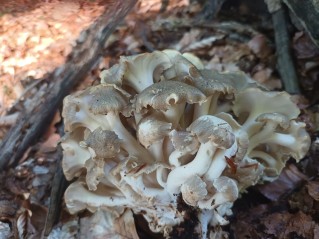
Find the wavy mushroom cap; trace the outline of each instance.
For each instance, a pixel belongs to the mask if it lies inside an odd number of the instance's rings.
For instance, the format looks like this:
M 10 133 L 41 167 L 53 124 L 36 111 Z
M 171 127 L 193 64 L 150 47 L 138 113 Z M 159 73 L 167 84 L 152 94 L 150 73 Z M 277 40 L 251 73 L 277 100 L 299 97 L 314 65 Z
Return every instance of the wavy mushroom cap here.
M 88 147 L 92 149 L 93 150 L 96 157 L 101 159 L 106 158 L 111 158 L 116 156 L 120 151 L 120 147 L 121 141 L 115 133 L 115 132 L 108 130 L 102 130 L 102 128 L 98 128 L 92 132 L 90 132 L 86 140 L 79 143 L 83 143 L 82 144 L 81 146 Z
M 216 145 L 221 148 L 227 149 L 231 147 L 235 142 L 235 136 L 232 131 L 233 131 L 230 125 L 225 121 L 221 119 L 214 116 L 208 115 L 204 115 L 206 116 L 202 116 L 193 122 L 187 129 L 189 131 L 193 134 L 196 135 L 200 143 L 205 143 L 210 141 Z
M 157 110 L 166 110 L 170 107 L 176 105 L 176 104 L 187 103 L 191 104 L 198 103 L 205 101 L 206 97 L 201 91 L 194 87 L 188 85 L 184 83 L 176 81 L 163 81 L 154 84 L 150 86 L 144 90 L 139 94 L 138 94 L 134 100 L 135 108 L 136 112 L 141 112 L 142 108 L 146 108 L 149 106 Z
M 160 115 L 152 115 L 144 118 L 138 123 L 137 128 L 137 137 L 139 141 L 143 146 L 147 148 L 151 146 L 154 143 L 161 140 L 166 136 L 168 135 L 171 130 L 172 126 L 172 123 L 166 122 L 163 118 L 165 117 L 160 117 Z
M 131 87 L 138 93 L 154 83 L 160 81 L 163 72 L 172 66 L 171 62 L 167 55 L 162 52 L 158 51 L 154 51 L 153 53 L 147 53 L 131 56 L 125 57 L 121 56 L 120 63 L 107 70 L 106 70 L 101 73 L 102 83 L 114 83 L 119 86 L 126 85 Z
M 208 193 L 206 187 L 207 186 L 206 184 L 199 176 L 195 175 L 191 177 L 181 186 L 181 191 L 183 199 L 184 200 L 186 204 L 193 206 L 197 206 L 198 201 L 202 200 L 206 197 Z
M 128 98 L 128 94 L 125 93 L 125 91 L 119 88 L 114 85 L 106 84 L 102 84 L 100 85 L 88 88 L 83 94 L 85 94 L 86 100 L 90 111 L 94 114 L 98 114 L 105 115 L 110 112 L 124 112 L 127 108 L 129 103 Z

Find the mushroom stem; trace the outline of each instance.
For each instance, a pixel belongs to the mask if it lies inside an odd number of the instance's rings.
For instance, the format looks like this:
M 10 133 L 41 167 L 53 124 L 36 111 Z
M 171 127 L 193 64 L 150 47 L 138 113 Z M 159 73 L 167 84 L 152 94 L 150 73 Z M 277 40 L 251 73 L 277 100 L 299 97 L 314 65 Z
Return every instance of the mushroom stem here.
M 227 164 L 227 163 L 225 159 L 225 150 L 223 149 L 218 149 L 215 155 L 214 156 L 213 161 L 210 165 L 206 173 L 205 174 L 205 179 L 211 182 L 215 179 L 219 177 L 222 173 L 225 168 L 226 168 Z
M 163 140 L 158 140 L 160 141 L 153 142 L 153 144 L 149 146 L 148 150 L 153 157 L 156 161 L 157 162 L 163 162 Z
M 162 167 L 159 167 L 156 171 L 156 179 L 158 183 L 161 187 L 165 188 L 166 186 L 167 181 L 165 181 L 163 180 L 164 176 L 165 173 L 165 178 L 167 178 L 167 174 L 166 170 L 167 172 L 166 168 Z
M 179 167 L 181 164 L 181 162 L 179 160 L 183 157 L 187 155 L 191 157 L 192 154 L 194 154 L 194 149 L 189 147 L 185 147 L 185 149 L 183 151 L 176 149 L 171 153 L 168 160 L 169 160 L 169 164 L 175 167 Z
M 265 138 L 264 143 L 272 143 L 277 144 L 283 146 L 284 146 L 293 150 L 296 143 L 296 138 L 294 136 L 286 134 L 280 133 L 274 133 L 270 136 L 272 137 Z
M 247 151 L 248 153 L 249 154 L 256 146 L 261 144 L 265 142 L 265 141 L 270 135 L 274 134 L 274 131 L 278 124 L 279 123 L 277 123 L 273 121 L 268 121 L 264 126 L 261 131 L 251 137 L 249 141 L 250 143 Z
M 194 121 L 201 116 L 206 115 L 213 115 L 216 113 L 218 101 L 219 97 L 221 93 L 220 92 L 216 92 L 212 95 L 207 97 L 207 100 L 201 104 L 197 104 L 195 105 L 193 121 Z
M 214 93 L 214 94 L 211 101 L 209 109 L 209 114 L 211 115 L 215 115 L 216 113 L 216 111 L 218 107 L 217 108 L 218 104 L 219 95 L 220 97 L 221 93 L 219 92 L 218 92 Z
M 179 192 L 179 189 L 182 184 L 190 177 L 194 175 L 202 176 L 206 172 L 210 165 L 217 148 L 214 144 L 209 141 L 208 142 L 201 144 L 196 156 L 195 157 L 191 162 L 186 165 L 181 166 L 176 168 L 169 173 L 167 181 L 167 188 L 168 192 L 172 194 L 175 193 Z
M 204 209 L 202 210 L 201 210 L 198 217 L 199 217 L 200 224 L 201 228 L 202 235 L 201 236 L 202 239 L 207 238 L 208 226 L 214 215 L 214 211 L 212 210 L 208 210 Z
M 201 116 L 206 115 L 210 112 L 209 111 L 213 96 L 209 96 L 206 101 L 200 104 L 196 104 L 194 108 L 194 110 L 193 121 L 194 121 L 200 117 Z
M 184 111 L 186 104 L 187 103 L 181 103 L 179 104 L 171 105 L 168 110 L 164 111 L 162 111 L 166 118 L 168 122 L 171 122 L 174 128 L 176 128 L 184 112 Z
M 106 116 L 107 121 L 109 124 L 111 129 L 109 130 L 113 130 L 123 142 L 121 146 L 131 155 L 129 156 L 134 156 L 138 158 L 139 160 L 143 160 L 147 162 L 151 162 L 155 161 L 152 156 L 145 148 L 140 145 L 137 141 L 128 131 L 122 124 L 118 114 L 117 113 L 109 112 Z
M 275 168 L 277 163 L 280 162 L 274 158 L 270 155 L 262 151 L 254 151 L 256 150 L 252 151 L 249 155 L 249 157 L 256 159 L 258 159 L 258 161 L 262 160 L 263 161 L 267 164 L 268 167 Z

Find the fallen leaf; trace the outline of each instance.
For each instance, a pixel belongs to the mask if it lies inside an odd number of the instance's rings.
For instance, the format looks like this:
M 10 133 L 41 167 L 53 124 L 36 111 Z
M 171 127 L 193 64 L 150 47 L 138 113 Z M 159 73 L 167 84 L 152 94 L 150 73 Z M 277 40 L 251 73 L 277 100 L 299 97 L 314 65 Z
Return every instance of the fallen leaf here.
M 314 200 L 319 201 L 319 181 L 310 181 L 306 186 L 308 190 L 309 195 L 314 199 Z
M 267 39 L 264 35 L 260 34 L 256 35 L 248 42 L 248 44 L 249 48 L 251 49 L 254 54 L 255 54 L 260 58 L 265 58 L 269 56 L 272 52 L 272 50 L 268 43 Z
M 306 181 L 307 180 L 308 180 L 307 176 L 300 172 L 298 168 L 294 165 L 293 164 L 289 164 L 288 166 L 284 168 L 280 175 L 275 181 L 262 185 L 258 185 L 257 188 L 264 196 L 273 201 L 276 201 L 290 193 L 295 189 L 300 186 L 301 183 Z

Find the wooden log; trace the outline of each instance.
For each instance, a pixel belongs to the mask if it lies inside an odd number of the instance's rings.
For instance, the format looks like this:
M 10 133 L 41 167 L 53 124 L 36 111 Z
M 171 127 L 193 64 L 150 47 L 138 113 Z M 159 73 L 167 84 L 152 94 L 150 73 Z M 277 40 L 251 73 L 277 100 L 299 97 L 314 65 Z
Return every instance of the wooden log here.
M 34 97 L 37 101 L 32 109 L 28 109 L 21 113 L 21 117 L 11 128 L 8 132 L 0 147 L 0 171 L 17 165 L 20 159 L 28 148 L 32 145 L 37 142 L 46 128 L 50 123 L 58 107 L 60 107 L 64 97 L 69 94 L 76 84 L 80 82 L 97 62 L 98 58 L 102 54 L 106 40 L 135 4 L 137 0 L 118 0 L 109 2 L 104 13 L 86 30 L 82 32 L 76 42 L 76 45 L 68 57 L 66 63 L 52 72 L 48 77 L 46 81 L 45 94 L 39 91 L 39 97 Z

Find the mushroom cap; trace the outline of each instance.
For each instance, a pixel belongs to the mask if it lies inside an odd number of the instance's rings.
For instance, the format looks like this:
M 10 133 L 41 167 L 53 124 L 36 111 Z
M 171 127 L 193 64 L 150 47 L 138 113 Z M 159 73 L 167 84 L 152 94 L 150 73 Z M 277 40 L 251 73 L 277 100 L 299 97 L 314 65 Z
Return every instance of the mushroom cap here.
M 134 98 L 135 109 L 138 114 L 143 108 L 147 108 L 147 106 L 151 106 L 153 108 L 157 110 L 168 110 L 172 106 L 177 104 L 186 103 L 192 104 L 196 103 L 200 103 L 206 100 L 205 95 L 201 91 L 194 87 L 188 85 L 182 82 L 174 81 L 164 81 L 155 83 L 145 89 L 139 94 Z
M 291 130 L 288 132 L 296 138 L 296 142 L 293 146 L 288 149 L 292 150 L 290 152 L 291 156 L 299 162 L 307 153 L 310 147 L 311 143 L 311 139 L 309 135 L 305 129 L 306 125 L 307 124 L 299 122 L 293 121 L 290 124 L 289 129 Z
M 206 79 L 210 79 L 214 82 L 219 83 L 225 84 L 223 85 L 230 87 L 227 89 L 231 92 L 228 93 L 234 92 L 238 92 L 248 88 L 258 88 L 264 90 L 266 90 L 266 88 L 250 78 L 245 73 L 240 71 L 238 72 L 219 72 L 215 70 L 209 70 L 205 69 L 200 71 L 201 75 Z
M 193 66 L 191 67 L 190 68 L 190 75 L 185 77 L 184 80 L 187 83 L 192 85 L 202 91 L 207 97 L 217 93 L 227 94 L 226 95 L 232 94 L 235 92 L 235 88 L 233 84 L 229 83 L 222 78 L 220 77 L 216 77 L 213 75 L 203 75 L 202 72 L 197 69 Z
M 237 184 L 234 180 L 230 178 L 225 176 L 222 176 L 214 180 L 213 185 L 214 187 L 217 191 L 215 198 L 215 206 L 217 203 L 217 205 L 221 204 L 225 202 L 234 202 L 238 197 L 238 193 L 239 195 Z
M 297 106 L 292 102 L 291 97 L 288 93 L 284 92 L 265 92 L 260 89 L 256 88 L 248 88 L 248 89 L 241 91 L 236 94 L 233 108 L 232 108 L 236 116 L 240 117 L 244 113 L 249 113 L 249 118 L 256 119 L 260 115 L 266 113 L 279 113 L 285 116 L 289 119 L 296 119 L 300 112 Z
M 90 129 L 93 130 L 98 127 L 98 123 L 94 120 L 90 114 L 87 109 L 86 104 L 83 103 L 83 99 L 81 97 L 82 91 L 69 96 L 65 97 L 63 101 L 63 105 L 62 116 L 64 120 L 64 127 L 66 132 L 71 132 L 77 128 L 80 127 L 85 127 Z
M 202 62 L 198 57 L 191 53 L 187 52 L 185 53 L 184 53 L 181 55 L 194 65 L 197 69 L 201 70 L 204 69 L 204 66 Z
M 105 115 L 109 112 L 124 112 L 125 109 L 127 109 L 129 103 L 127 94 L 125 94 L 125 91 L 120 89 L 114 85 L 108 84 L 103 84 L 95 86 L 89 88 L 83 92 L 83 97 L 85 94 L 86 101 L 89 111 L 95 114 L 100 114 Z
M 171 130 L 172 126 L 172 123 L 166 122 L 163 118 L 165 117 L 160 117 L 160 115 L 154 115 L 154 114 L 141 119 L 137 126 L 137 137 L 139 141 L 143 146 L 147 148 L 154 143 L 161 140 L 167 135 L 168 135 Z
M 191 74 L 191 72 L 190 68 L 192 68 L 196 69 L 196 68 L 193 63 L 186 58 L 179 52 L 175 50 L 168 49 L 163 51 L 170 59 L 170 60 L 173 64 L 173 66 L 165 70 L 163 74 L 165 79 L 170 80 L 176 77 L 181 78 L 190 74 Z
M 111 188 L 104 185 L 99 184 L 96 191 L 89 191 L 84 182 L 79 180 L 70 184 L 66 191 L 64 196 L 67 208 L 71 214 L 74 214 L 87 209 L 92 212 L 96 211 L 100 208 L 115 208 L 114 210 L 128 203 L 128 199 L 127 199 L 120 193 L 118 189 Z
M 111 158 L 116 156 L 120 151 L 120 147 L 121 141 L 115 133 L 115 132 L 108 130 L 103 130 L 102 128 L 98 128 L 91 132 L 90 132 L 87 138 L 84 142 L 84 146 L 90 147 L 94 152 L 97 158 Z
M 197 152 L 200 145 L 198 140 L 194 135 L 187 131 L 176 131 L 174 128 L 169 134 L 169 136 L 174 148 L 179 151 L 182 152 L 193 154 L 194 154 Z
M 67 180 L 71 180 L 75 177 L 79 176 L 81 174 L 82 170 L 85 166 L 85 162 L 91 157 L 90 153 L 87 149 L 80 147 L 79 142 L 79 141 L 83 140 L 83 134 L 81 129 L 78 129 L 74 131 L 69 133 L 66 133 L 61 140 L 61 145 L 63 149 L 63 155 L 62 168 L 65 176 Z
M 231 126 L 225 121 L 221 119 L 214 116 L 208 115 L 204 115 L 195 120 L 187 129 L 187 130 L 196 135 L 200 143 L 205 143 L 210 141 L 220 148 L 227 149 L 231 147 L 235 142 L 235 135 L 233 134 Z
M 94 86 L 87 88 L 87 89 L 68 96 L 64 99 L 62 115 L 64 119 L 65 127 L 65 131 L 71 131 L 80 126 L 88 128 L 92 131 L 100 126 L 101 117 L 98 116 L 103 116 L 110 112 L 121 113 L 129 117 L 130 113 L 130 104 L 128 99 L 129 97 L 128 93 L 114 85 L 106 84 L 102 84 L 100 85 Z
M 285 115 L 278 113 L 265 113 L 260 115 L 256 118 L 257 123 L 258 122 L 262 122 L 265 123 L 269 122 L 273 122 L 277 125 L 279 125 L 282 129 L 286 129 L 288 128 L 290 124 L 289 120 Z
M 178 52 L 174 50 L 165 50 L 164 52 L 170 57 L 172 62 L 175 64 L 170 68 L 164 72 L 164 76 L 168 79 L 171 79 L 177 75 L 179 80 L 185 83 L 193 86 L 197 88 L 205 94 L 206 96 L 210 96 L 217 92 L 225 93 L 226 94 L 230 94 L 234 92 L 234 88 L 231 82 L 227 82 L 221 77 L 211 77 L 214 75 L 206 73 L 205 76 L 201 73 L 203 66 L 199 59 L 191 54 L 184 53 L 183 55 Z M 207 71 L 203 71 L 204 73 Z
M 100 182 L 101 178 L 105 177 L 104 172 L 104 167 L 105 163 L 103 159 L 90 159 L 85 162 L 85 166 L 87 170 L 86 177 L 86 182 L 87 186 L 90 191 L 95 191 L 97 188 L 97 186 Z
M 106 70 L 103 70 L 99 75 L 101 79 L 101 84 L 114 84 L 118 86 L 121 86 L 122 84 L 123 77 L 125 73 L 126 68 L 126 64 L 115 64 L 110 68 Z
M 127 85 L 132 87 L 139 92 L 138 89 L 146 84 L 150 85 L 156 82 L 160 81 L 163 71 L 171 67 L 172 63 L 167 55 L 160 51 L 155 51 L 151 53 L 145 53 L 126 57 L 122 56 L 119 63 L 108 70 L 101 72 L 100 76 L 102 79 L 101 83 L 113 83 L 119 86 L 123 85 Z
M 203 200 L 206 196 L 207 195 L 206 184 L 198 175 L 193 175 L 195 176 L 190 177 L 187 181 L 182 184 L 181 189 L 182 196 L 185 203 L 192 206 L 196 206 L 198 202 L 198 201 Z

